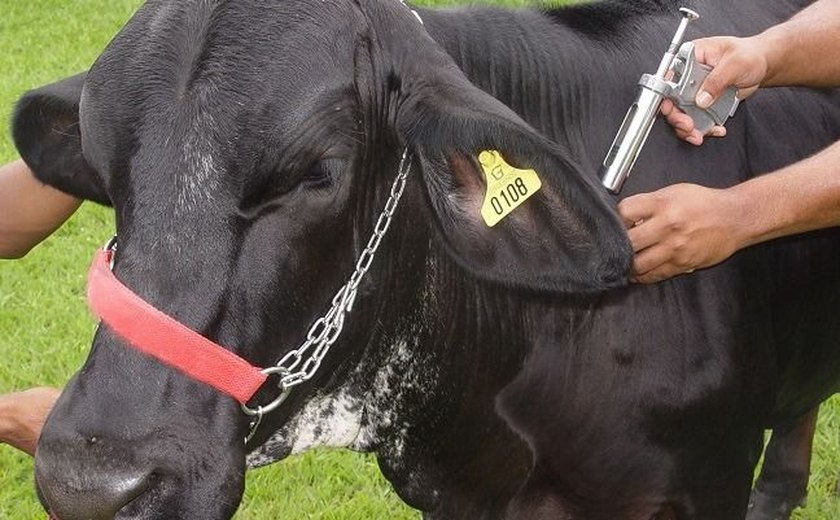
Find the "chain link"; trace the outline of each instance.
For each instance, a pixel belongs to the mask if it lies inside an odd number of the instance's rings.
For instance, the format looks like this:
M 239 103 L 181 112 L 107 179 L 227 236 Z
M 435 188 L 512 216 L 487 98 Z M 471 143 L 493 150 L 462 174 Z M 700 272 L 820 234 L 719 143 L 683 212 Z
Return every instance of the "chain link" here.
M 281 378 L 278 386 L 281 392 L 279 397 L 267 405 L 253 408 L 242 405 L 243 411 L 252 417 L 248 439 L 252 437 L 264 414 L 276 409 L 288 396 L 292 388 L 313 378 L 331 347 L 338 339 L 343 329 L 346 315 L 351 311 L 360 283 L 368 271 L 383 238 L 389 227 L 405 188 L 407 177 L 411 167 L 411 158 L 406 147 L 401 157 L 398 173 L 391 187 L 389 197 L 365 248 L 356 263 L 354 271 L 345 285 L 340 288 L 333 298 L 331 308 L 310 327 L 305 340 L 298 348 L 289 352 L 274 366 L 263 371 L 268 374 L 279 374 Z

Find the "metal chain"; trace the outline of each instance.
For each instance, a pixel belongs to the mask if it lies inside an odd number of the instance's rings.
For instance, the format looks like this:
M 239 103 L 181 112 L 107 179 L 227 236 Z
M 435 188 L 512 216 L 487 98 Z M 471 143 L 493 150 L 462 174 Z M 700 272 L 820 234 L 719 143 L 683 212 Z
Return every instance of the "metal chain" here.
M 351 312 L 360 283 L 368 271 L 381 242 L 389 227 L 405 188 L 407 177 L 411 167 L 411 158 L 406 147 L 401 157 L 398 174 L 393 182 L 387 202 L 377 221 L 369 241 L 356 263 L 355 268 L 347 283 L 340 288 L 333 298 L 331 308 L 310 327 L 306 339 L 298 348 L 289 352 L 275 365 L 262 371 L 267 374 L 277 374 L 281 376 L 279 387 L 281 391 L 280 396 L 267 405 L 253 408 L 242 405 L 243 412 L 255 418 L 251 421 L 249 436 L 245 440 L 250 440 L 264 415 L 279 407 L 290 393 L 291 389 L 311 379 L 319 369 L 322 361 L 343 330 L 346 315 Z

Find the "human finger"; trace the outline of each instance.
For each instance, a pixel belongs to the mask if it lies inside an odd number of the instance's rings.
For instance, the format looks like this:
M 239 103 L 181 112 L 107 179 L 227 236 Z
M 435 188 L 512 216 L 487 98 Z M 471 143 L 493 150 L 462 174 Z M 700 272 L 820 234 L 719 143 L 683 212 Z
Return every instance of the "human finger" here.
M 733 84 L 735 78 L 733 76 L 734 72 L 722 65 L 711 71 L 705 80 L 696 97 L 695 102 L 698 107 L 705 109 L 713 105 L 714 103 L 727 88 Z M 721 69 L 717 74 L 714 73 Z
M 631 196 L 624 199 L 619 202 L 617 207 L 619 215 L 627 228 L 639 225 L 653 216 L 655 209 L 654 199 L 650 194 L 644 193 Z
M 662 239 L 662 229 L 656 223 L 655 219 L 641 221 L 639 224 L 628 229 L 628 234 L 634 253 L 638 253 L 655 245 Z
M 665 116 L 667 121 L 675 130 L 682 131 L 686 133 L 690 133 L 694 130 L 695 126 L 693 119 L 687 114 L 676 108 L 672 108 Z
M 737 93 L 737 97 L 739 100 L 743 100 L 747 99 L 759 90 L 759 86 L 754 86 L 743 88 L 739 88 Z
M 634 255 L 632 271 L 634 277 L 643 277 L 660 268 L 665 264 L 671 261 L 671 250 L 662 244 L 658 244 L 640 251 Z
M 686 272 L 670 264 L 663 264 L 663 265 L 653 270 L 643 274 L 632 276 L 630 280 L 634 283 L 641 284 L 648 284 L 660 282 L 686 273 Z
M 726 136 L 727 132 L 726 128 L 724 126 L 716 125 L 706 134 L 708 136 L 721 138 Z
M 633 274 L 630 278 L 630 282 L 644 284 L 660 282 L 678 276 L 695 273 L 695 268 L 688 269 L 670 262 L 666 262 L 647 272 L 639 274 Z
M 713 67 L 717 66 L 725 54 L 730 50 L 733 45 L 735 38 L 724 36 L 714 36 L 693 40 L 696 60 L 700 63 Z
M 695 129 L 683 137 L 684 140 L 693 145 L 697 146 L 701 146 L 704 141 L 704 137 L 702 133 Z
M 669 115 L 675 110 L 675 105 L 671 99 L 666 98 L 662 100 L 660 107 L 660 112 L 667 117 Z

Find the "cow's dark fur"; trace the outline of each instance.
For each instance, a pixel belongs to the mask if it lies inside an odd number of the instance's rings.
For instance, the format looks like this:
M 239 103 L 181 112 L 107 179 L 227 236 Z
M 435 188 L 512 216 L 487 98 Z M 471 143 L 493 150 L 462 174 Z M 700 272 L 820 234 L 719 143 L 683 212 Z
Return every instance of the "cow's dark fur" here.
M 355 448 L 377 452 L 383 471 L 403 499 L 432 518 L 581 519 L 743 519 L 764 425 L 803 414 L 833 391 L 840 369 L 837 355 L 840 243 L 834 230 L 796 237 L 750 249 L 717 268 L 652 286 L 622 288 L 631 258 L 621 224 L 595 178 L 598 165 L 633 95 L 639 74 L 655 67 L 677 20 L 677 2 L 611 2 L 546 13 L 489 9 L 422 11 L 424 28 L 396 0 L 148 2 L 101 56 L 88 75 L 29 95 L 17 113 L 16 138 L 22 153 L 43 180 L 91 198 L 113 202 L 120 239 L 116 275 L 158 308 L 258 364 L 268 365 L 300 342 L 306 329 L 347 276 L 385 199 L 403 145 L 416 157 L 405 198 L 343 335 L 316 378 L 266 421 L 251 447 L 255 463 L 286 455 L 298 441 L 303 408 L 322 401 L 321 420 L 346 411 L 361 418 Z M 62 518 L 227 518 L 241 498 L 246 419 L 231 400 L 127 348 L 102 327 L 86 364 L 68 386 L 44 430 L 35 470 L 44 501 Z M 684 181 L 724 187 L 804 157 L 840 136 L 840 100 L 833 94 L 788 90 L 761 93 L 743 107 L 730 126 L 729 137 L 697 150 L 675 139 L 664 125 L 657 126 L 623 195 Z M 542 192 L 491 231 L 477 217 L 483 190 L 473 157 L 487 148 L 500 150 L 515 164 L 536 168 L 546 185 Z M 792 14 L 802 2 L 694 2 L 705 16 L 692 33 L 753 33 Z M 52 163 L 57 149 L 70 167 Z M 73 121 L 81 95 L 80 125 Z
M 816 408 L 807 414 L 792 421 L 775 424 L 771 440 L 765 451 L 761 472 L 751 497 L 747 520 L 787 520 L 793 510 L 804 502 L 807 493 L 812 445 L 817 422 L 818 409 Z

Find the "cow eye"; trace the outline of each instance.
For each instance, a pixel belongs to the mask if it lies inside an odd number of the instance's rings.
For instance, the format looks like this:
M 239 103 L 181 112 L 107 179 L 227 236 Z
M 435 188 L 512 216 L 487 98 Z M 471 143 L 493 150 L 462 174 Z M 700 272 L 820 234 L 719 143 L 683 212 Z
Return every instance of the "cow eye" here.
M 343 162 L 339 159 L 333 158 L 319 160 L 312 164 L 300 179 L 300 183 L 305 185 L 310 188 L 323 188 L 327 187 L 334 182 L 340 172 Z
M 328 158 L 315 161 L 305 170 L 298 170 L 297 174 L 285 173 L 287 174 L 276 173 L 272 175 L 260 186 L 251 188 L 239 203 L 245 212 L 261 211 L 266 208 L 271 207 L 285 196 L 300 189 L 307 190 L 324 190 L 331 187 L 342 171 L 345 161 L 337 158 Z

